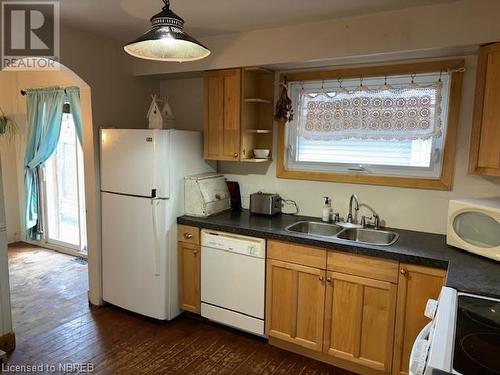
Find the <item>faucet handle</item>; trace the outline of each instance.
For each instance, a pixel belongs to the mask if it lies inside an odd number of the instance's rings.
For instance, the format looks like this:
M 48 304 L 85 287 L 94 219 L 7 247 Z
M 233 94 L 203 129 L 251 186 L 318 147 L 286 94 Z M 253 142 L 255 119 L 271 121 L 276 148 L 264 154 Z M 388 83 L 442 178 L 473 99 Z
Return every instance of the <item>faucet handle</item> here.
M 361 218 L 360 224 L 362 227 L 366 227 L 367 223 L 366 218 L 367 220 L 366 216 L 363 215 Z
M 360 225 L 361 224 L 364 228 L 365 227 L 369 224 L 373 226 L 373 229 L 377 230 L 380 229 L 380 219 L 379 215 L 374 213 L 372 216 L 372 217 L 367 218 L 366 216 L 362 216 Z

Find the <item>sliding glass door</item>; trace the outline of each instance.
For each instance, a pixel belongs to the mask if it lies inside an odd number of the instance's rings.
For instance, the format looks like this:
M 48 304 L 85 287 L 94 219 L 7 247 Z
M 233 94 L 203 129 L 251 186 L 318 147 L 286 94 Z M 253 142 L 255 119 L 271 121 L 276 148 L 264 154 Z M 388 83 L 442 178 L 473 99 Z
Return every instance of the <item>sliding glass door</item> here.
M 64 113 L 60 137 L 56 150 L 52 156 L 44 163 L 42 176 L 43 188 L 42 210 L 44 214 L 44 231 L 45 242 L 70 250 L 86 253 L 86 237 L 83 162 L 83 153 L 77 138 L 72 116 L 70 113 Z

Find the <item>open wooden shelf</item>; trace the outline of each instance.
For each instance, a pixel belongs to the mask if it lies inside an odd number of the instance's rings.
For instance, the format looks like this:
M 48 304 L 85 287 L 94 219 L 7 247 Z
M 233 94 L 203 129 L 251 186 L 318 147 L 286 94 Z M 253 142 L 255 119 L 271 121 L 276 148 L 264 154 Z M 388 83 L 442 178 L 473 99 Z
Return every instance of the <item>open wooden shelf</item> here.
M 249 159 L 241 159 L 242 162 L 250 162 L 255 163 L 268 162 L 272 161 L 272 158 L 253 158 Z
M 273 146 L 273 130 L 274 120 L 273 116 L 274 80 L 275 76 L 273 72 L 267 69 L 258 67 L 243 68 L 242 90 L 243 104 L 241 110 L 241 136 L 240 153 L 242 162 L 253 163 L 261 163 L 271 161 L 271 157 L 262 159 L 254 158 L 253 149 L 267 149 L 272 150 Z
M 204 123 L 204 156 L 206 160 L 239 161 L 254 163 L 266 162 L 271 159 L 255 159 L 253 150 L 258 149 L 273 150 L 274 106 L 275 73 L 269 69 L 258 67 L 213 70 L 205 72 L 204 81 L 204 106 L 205 110 Z

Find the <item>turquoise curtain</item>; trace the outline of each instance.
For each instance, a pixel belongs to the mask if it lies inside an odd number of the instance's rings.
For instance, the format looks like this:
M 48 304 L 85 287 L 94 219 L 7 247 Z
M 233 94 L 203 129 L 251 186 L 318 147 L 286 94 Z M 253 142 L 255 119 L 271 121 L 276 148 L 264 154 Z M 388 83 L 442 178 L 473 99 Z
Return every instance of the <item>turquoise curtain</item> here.
M 66 99 L 68 103 L 69 101 L 71 113 L 72 114 L 77 136 L 81 146 L 83 147 L 83 142 L 82 119 L 80 103 L 80 92 L 79 88 L 75 86 L 76 87 L 72 87 L 66 88 Z
M 35 89 L 27 90 L 27 105 L 28 135 L 26 148 L 24 177 L 25 187 L 25 220 L 28 239 L 38 239 L 39 225 L 39 219 L 38 215 L 40 211 L 38 167 L 50 157 L 56 149 L 59 139 L 62 121 L 65 92 L 63 88 L 49 88 L 45 89 Z

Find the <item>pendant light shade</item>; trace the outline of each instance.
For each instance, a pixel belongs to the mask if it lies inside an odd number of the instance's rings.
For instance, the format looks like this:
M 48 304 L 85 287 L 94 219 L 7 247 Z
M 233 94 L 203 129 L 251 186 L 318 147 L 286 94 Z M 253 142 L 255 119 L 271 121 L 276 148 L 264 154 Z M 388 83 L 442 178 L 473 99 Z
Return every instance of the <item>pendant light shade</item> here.
M 170 10 L 170 4 L 169 0 L 162 0 L 165 4 L 161 12 L 151 18 L 152 29 L 135 40 L 125 45 L 124 50 L 131 55 L 139 58 L 160 61 L 183 62 L 199 60 L 205 58 L 210 54 L 210 50 L 195 39 L 183 31 L 184 20 Z

